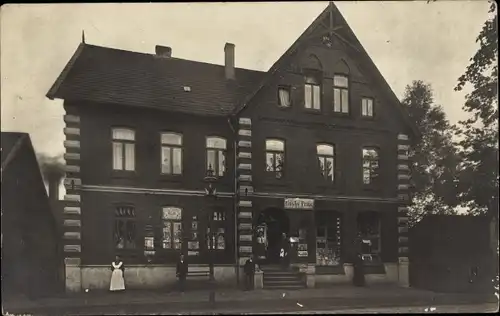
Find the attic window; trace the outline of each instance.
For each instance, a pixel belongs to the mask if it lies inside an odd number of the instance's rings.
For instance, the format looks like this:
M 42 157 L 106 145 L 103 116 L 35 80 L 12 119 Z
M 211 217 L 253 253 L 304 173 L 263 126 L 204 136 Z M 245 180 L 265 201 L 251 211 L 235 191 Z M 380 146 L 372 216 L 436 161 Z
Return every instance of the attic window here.
M 290 91 L 290 87 L 285 87 L 283 86 L 278 88 L 278 105 L 281 107 L 289 107 L 291 104 Z
M 191 91 L 191 87 L 189 86 L 184 86 L 183 88 L 185 92 L 190 92 Z

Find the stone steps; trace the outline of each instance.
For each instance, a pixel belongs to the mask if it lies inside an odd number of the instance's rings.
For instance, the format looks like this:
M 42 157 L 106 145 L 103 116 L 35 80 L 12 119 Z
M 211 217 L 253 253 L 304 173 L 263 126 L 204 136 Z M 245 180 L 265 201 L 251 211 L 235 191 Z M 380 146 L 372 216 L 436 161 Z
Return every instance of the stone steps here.
M 302 289 L 306 287 L 306 285 L 301 274 L 295 271 L 280 269 L 282 268 L 269 267 L 267 268 L 263 268 L 263 283 L 264 289 L 287 289 L 285 290 Z

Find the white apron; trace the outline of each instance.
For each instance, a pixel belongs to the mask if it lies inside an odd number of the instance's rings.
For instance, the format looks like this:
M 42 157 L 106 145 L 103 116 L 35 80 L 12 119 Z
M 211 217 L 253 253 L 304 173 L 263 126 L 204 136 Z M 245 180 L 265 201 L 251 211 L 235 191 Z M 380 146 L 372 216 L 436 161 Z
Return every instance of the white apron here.
M 116 264 L 112 261 L 112 266 L 114 270 L 112 272 L 110 286 L 110 291 L 114 291 L 125 290 L 125 286 L 124 281 L 123 272 L 120 268 L 122 267 L 123 263 L 123 262 Z

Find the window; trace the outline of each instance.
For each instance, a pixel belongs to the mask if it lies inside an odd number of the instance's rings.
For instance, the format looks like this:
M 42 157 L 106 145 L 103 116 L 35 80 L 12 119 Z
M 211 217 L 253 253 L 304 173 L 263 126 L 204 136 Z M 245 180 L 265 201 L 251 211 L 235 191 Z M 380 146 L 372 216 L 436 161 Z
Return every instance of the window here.
M 334 146 L 322 144 L 317 146 L 317 151 L 320 168 L 322 174 L 325 179 L 334 182 L 334 172 L 335 168 L 334 161 Z
M 115 248 L 120 249 L 136 249 L 136 231 L 135 212 L 135 208 L 131 206 L 120 206 L 115 208 L 115 223 L 114 234 Z
M 181 249 L 182 241 L 182 209 L 175 207 L 163 207 L 162 211 L 163 227 L 163 249 Z
M 266 141 L 266 171 L 270 173 L 274 173 L 276 178 L 280 179 L 283 175 L 284 158 L 284 142 L 279 140 L 274 140 L 270 139 Z
M 199 255 L 199 248 L 198 227 L 198 220 L 197 216 L 193 216 L 192 218 L 191 225 L 191 233 L 188 240 L 188 255 L 195 255 L 193 256 Z
M 340 264 L 341 236 L 341 231 L 340 227 L 341 223 L 341 219 L 339 215 L 334 212 L 319 212 L 316 220 L 317 222 L 316 245 L 316 264 L 320 266 L 332 266 Z
M 135 167 L 135 131 L 129 129 L 119 128 L 113 128 L 112 131 L 113 164 L 113 170 L 119 170 L 134 171 Z
M 380 260 L 381 241 L 380 236 L 381 226 L 379 215 L 377 212 L 361 212 L 358 216 L 358 229 L 360 240 L 359 239 L 361 253 L 366 263 L 367 262 L 376 262 Z
M 161 156 L 161 174 L 169 174 L 178 175 L 182 174 L 182 135 L 174 133 L 161 133 L 161 143 L 162 147 Z
M 307 76 L 305 79 L 305 108 L 308 109 L 312 109 L 319 110 L 321 105 L 321 95 L 320 80 L 312 76 Z
M 373 108 L 373 99 L 369 98 L 363 98 L 362 101 L 362 116 L 367 117 L 373 117 L 374 113 Z
M 225 220 L 225 213 L 221 211 L 214 211 L 213 214 L 213 222 L 214 232 L 215 233 L 211 236 L 210 232 L 210 227 L 207 227 L 206 242 L 207 240 L 207 249 L 221 250 L 225 250 L 225 230 L 224 226 Z M 211 248 L 210 243 L 210 235 L 213 243 L 213 248 Z
M 378 176 L 379 164 L 379 157 L 377 149 L 373 148 L 363 148 L 362 152 L 363 156 L 363 183 L 367 185 L 369 184 L 373 184 L 375 180 Z
M 226 169 L 226 139 L 218 137 L 207 137 L 206 141 L 207 153 L 207 169 L 211 168 L 214 172 L 214 175 L 220 176 L 224 176 Z
M 279 106 L 284 107 L 288 107 L 291 105 L 290 88 L 288 87 L 279 87 L 278 90 L 278 102 Z
M 341 75 L 335 75 L 334 78 L 334 112 L 341 113 L 349 113 L 349 102 L 348 81 L 348 77 Z

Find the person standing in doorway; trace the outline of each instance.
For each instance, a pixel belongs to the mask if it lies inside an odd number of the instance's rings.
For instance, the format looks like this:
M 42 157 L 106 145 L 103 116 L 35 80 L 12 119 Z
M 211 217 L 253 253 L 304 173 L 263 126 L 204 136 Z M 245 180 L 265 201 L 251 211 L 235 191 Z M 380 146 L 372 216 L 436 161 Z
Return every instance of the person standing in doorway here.
M 178 280 L 179 288 L 180 292 L 184 292 L 185 288 L 185 284 L 186 278 L 188 271 L 188 265 L 184 258 L 184 254 L 181 254 L 178 263 L 177 261 L 176 273 Z
M 250 257 L 245 263 L 244 267 L 245 277 L 245 290 L 253 290 L 254 288 L 254 280 L 255 268 L 255 264 L 252 257 Z
M 113 292 L 118 292 L 123 291 L 125 290 L 124 273 L 124 265 L 122 261 L 120 259 L 118 255 L 117 257 L 116 255 L 114 263 L 113 261 L 111 267 L 112 272 L 110 284 L 110 291 Z
M 288 266 L 288 261 L 289 245 L 289 241 L 287 237 L 286 233 L 282 233 L 282 237 L 280 253 L 280 258 L 283 268 L 287 268 Z
M 362 251 L 362 246 L 363 240 L 361 234 L 359 233 L 356 239 L 355 246 L 354 270 L 353 283 L 356 287 L 357 286 L 361 287 L 365 285 L 364 264 L 364 261 Z

